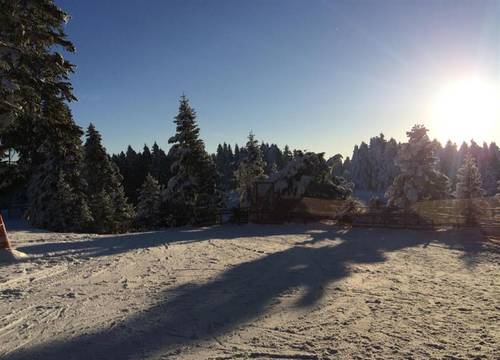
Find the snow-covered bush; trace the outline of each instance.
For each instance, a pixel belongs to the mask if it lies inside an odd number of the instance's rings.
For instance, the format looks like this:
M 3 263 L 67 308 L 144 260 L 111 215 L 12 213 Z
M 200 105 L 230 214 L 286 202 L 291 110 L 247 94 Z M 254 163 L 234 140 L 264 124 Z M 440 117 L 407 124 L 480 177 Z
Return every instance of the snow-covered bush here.
M 269 177 L 269 181 L 274 183 L 274 190 L 280 194 L 282 198 L 293 198 L 297 199 L 306 196 L 322 198 L 339 199 L 346 199 L 352 195 L 352 184 L 346 182 L 343 178 L 332 175 L 322 153 L 319 154 L 308 152 L 297 156 L 284 167 L 284 169 Z

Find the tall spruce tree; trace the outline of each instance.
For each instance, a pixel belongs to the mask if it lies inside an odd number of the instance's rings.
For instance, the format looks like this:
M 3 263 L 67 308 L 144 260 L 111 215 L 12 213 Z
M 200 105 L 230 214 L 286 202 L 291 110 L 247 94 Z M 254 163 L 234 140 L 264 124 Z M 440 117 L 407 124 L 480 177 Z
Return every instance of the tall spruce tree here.
M 243 203 L 247 203 L 250 199 L 250 193 L 256 181 L 261 180 L 265 178 L 265 170 L 266 164 L 263 159 L 261 150 L 257 140 L 252 132 L 250 131 L 246 145 L 246 156 L 240 163 L 238 168 L 235 173 L 237 184 L 237 189 L 240 194 L 240 201 Z
M 0 142 L 3 148 L 13 148 L 18 154 L 18 163 L 29 183 L 27 193 L 29 207 L 27 213 L 29 219 L 33 225 L 56 230 L 67 230 L 76 231 L 86 229 L 92 219 L 89 213 L 84 192 L 85 184 L 81 178 L 82 156 L 81 139 L 82 131 L 74 122 L 66 102 L 75 100 L 69 78 L 74 66 L 62 57 L 62 51 L 73 52 L 75 46 L 65 37 L 64 28 L 68 16 L 50 0 L 30 1 L 5 0 L 0 2 Z
M 149 229 L 159 226 L 161 222 L 160 214 L 162 202 L 162 188 L 159 183 L 152 175 L 148 174 L 145 181 L 141 187 L 139 194 L 139 201 L 137 207 L 136 223 L 139 227 Z
M 74 52 L 74 45 L 65 37 L 64 26 L 68 18 L 67 14 L 57 7 L 52 0 L 26 1 L 5 0 L 0 2 L 0 125 L 1 142 L 4 147 L 16 149 L 20 162 L 26 171 L 34 169 L 46 160 L 42 144 L 59 140 L 59 134 L 53 131 L 53 122 L 57 120 L 59 129 L 64 123 L 70 129 L 73 125 L 73 121 L 62 105 L 66 101 L 75 100 L 69 78 L 74 66 L 62 56 L 61 51 Z M 56 120 L 50 117 L 56 109 L 61 111 Z
M 434 144 L 430 140 L 427 134 L 428 130 L 422 125 L 415 125 L 407 134 L 409 139 L 407 143 L 402 145 L 397 157 L 396 162 L 401 171 L 387 191 L 388 205 L 397 207 L 407 209 L 414 203 L 418 201 L 445 198 L 448 194 L 448 178 L 438 170 Z
M 481 175 L 477 166 L 475 158 L 470 154 L 466 156 L 462 165 L 458 170 L 457 175 L 457 182 L 455 192 L 454 194 L 456 198 L 461 199 L 472 199 L 481 197 L 485 195 L 485 191 L 482 186 L 482 182 Z
M 82 176 L 83 154 L 81 139 L 82 131 L 72 120 L 69 108 L 61 102 L 53 102 L 44 106 L 45 116 L 50 119 L 53 127 L 52 131 L 58 135 L 46 140 L 37 151 L 39 157 L 44 160 L 35 167 L 29 182 L 27 191 L 28 205 L 27 216 L 32 225 L 58 231 L 80 231 L 87 230 L 92 221 L 92 217 L 88 207 L 85 192 L 86 184 Z M 51 141 L 55 137 L 57 141 Z
M 84 177 L 87 183 L 87 194 L 88 202 L 94 221 L 92 227 L 94 231 L 101 232 L 123 232 L 130 228 L 134 213 L 132 206 L 128 203 L 121 183 L 122 179 L 117 166 L 110 159 L 102 143 L 102 139 L 100 134 L 95 128 L 91 123 L 87 129 L 85 147 L 85 158 Z
M 207 220 L 215 215 L 217 200 L 215 188 L 216 170 L 210 155 L 206 152 L 203 140 L 199 136 L 200 131 L 196 121 L 196 114 L 185 95 L 180 98 L 179 113 L 175 118 L 176 134 L 170 138 L 169 142 L 172 146 L 169 152 L 169 156 L 173 161 L 171 168 L 172 176 L 168 183 L 167 192 L 167 201 L 170 209 L 169 214 L 172 225 L 192 224 L 201 221 Z

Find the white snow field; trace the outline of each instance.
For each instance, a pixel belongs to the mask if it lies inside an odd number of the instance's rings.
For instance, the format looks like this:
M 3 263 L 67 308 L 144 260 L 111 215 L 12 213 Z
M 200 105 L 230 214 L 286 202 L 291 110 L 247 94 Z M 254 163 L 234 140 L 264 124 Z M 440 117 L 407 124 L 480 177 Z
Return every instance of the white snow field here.
M 26 261 L 0 264 L 0 358 L 5 359 L 296 359 L 500 359 L 500 252 L 495 242 L 484 240 L 478 231 L 423 231 L 358 228 L 348 229 L 325 224 L 308 224 L 227 226 L 204 228 L 182 228 L 155 232 L 100 236 L 89 234 L 62 234 L 11 226 L 10 236 L 15 247 L 30 256 Z

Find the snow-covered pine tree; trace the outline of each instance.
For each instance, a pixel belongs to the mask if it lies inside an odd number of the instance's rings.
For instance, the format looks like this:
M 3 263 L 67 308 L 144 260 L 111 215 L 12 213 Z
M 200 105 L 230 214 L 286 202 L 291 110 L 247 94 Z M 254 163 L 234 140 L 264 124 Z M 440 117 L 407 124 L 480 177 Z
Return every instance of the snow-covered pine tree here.
M 179 113 L 175 118 L 176 134 L 168 140 L 172 146 L 168 156 L 174 161 L 171 167 L 172 177 L 168 182 L 167 193 L 167 199 L 170 210 L 169 215 L 172 220 L 172 225 L 179 225 L 190 224 L 211 219 L 215 213 L 218 200 L 215 189 L 216 170 L 210 155 L 206 152 L 203 140 L 199 138 L 199 128 L 196 121 L 196 113 L 189 103 L 187 97 L 183 95 L 180 100 Z
M 345 200 L 351 197 L 352 191 L 352 184 L 346 182 L 342 177 L 338 177 L 332 174 L 331 170 L 324 158 L 324 153 L 318 153 L 307 152 L 300 155 L 298 154 L 281 170 L 277 173 L 269 177 L 269 181 L 274 183 L 274 190 L 278 192 L 283 198 L 289 198 L 298 199 L 304 196 L 308 196 L 321 198 Z
M 0 34 L 2 34 L 2 49 L 0 53 L 0 62 L 2 66 L 0 77 L 0 118 L 9 120 L 1 121 L 0 140 L 4 147 L 17 151 L 20 167 L 29 183 L 27 193 L 29 208 L 27 214 L 33 225 L 51 229 L 75 231 L 85 229 L 91 218 L 89 214 L 84 193 L 84 186 L 80 174 L 82 163 L 81 130 L 74 122 L 66 102 L 75 100 L 69 79 L 74 67 L 71 63 L 63 58 L 62 51 L 73 52 L 75 46 L 67 39 L 64 29 L 68 16 L 50 0 L 34 1 L 0 1 Z M 69 202 L 64 199 L 71 198 L 72 206 L 68 207 Z
M 92 228 L 97 232 L 122 232 L 129 229 L 134 216 L 134 211 L 132 206 L 128 203 L 121 183 L 122 179 L 117 166 L 110 159 L 102 143 L 102 139 L 100 134 L 91 123 L 87 129 L 85 147 L 84 177 L 87 183 L 87 193 L 88 203 L 94 220 Z
M 241 161 L 235 174 L 237 183 L 237 189 L 240 195 L 240 199 L 241 203 L 246 204 L 250 201 L 250 193 L 256 181 L 265 179 L 265 168 L 266 164 L 263 159 L 261 150 L 257 140 L 252 132 L 250 131 L 246 145 L 246 157 Z
M 437 169 L 434 145 L 430 140 L 427 134 L 428 130 L 422 125 L 415 125 L 407 134 L 409 139 L 408 143 L 402 144 L 396 160 L 401 172 L 395 179 L 393 184 L 389 188 L 386 193 L 388 200 L 388 205 L 397 207 L 407 209 L 414 203 L 418 201 L 444 198 L 448 196 L 448 178 Z
M 152 175 L 148 174 L 145 181 L 142 185 L 139 194 L 139 201 L 137 207 L 136 221 L 139 227 L 147 229 L 155 228 L 161 224 L 160 212 L 162 201 L 161 192 L 162 194 L 162 188 L 157 180 Z
M 49 113 L 46 107 L 53 107 L 53 103 L 75 100 L 71 84 L 68 80 L 75 66 L 62 57 L 62 51 L 73 52 L 75 47 L 67 38 L 64 30 L 68 16 L 50 0 L 30 1 L 5 0 L 0 2 L 0 30 L 1 38 L 0 61 L 1 66 L 0 77 L 0 142 L 3 148 L 12 148 L 16 150 L 20 164 L 28 179 L 32 171 L 45 161 L 45 156 L 41 153 L 42 145 L 47 141 L 57 141 L 58 135 L 52 128 L 51 120 L 43 115 Z
M 482 181 L 480 172 L 476 164 L 476 160 L 471 154 L 467 154 L 462 165 L 458 170 L 457 175 L 457 182 L 454 194 L 457 199 L 463 199 L 464 201 L 460 202 L 459 206 L 462 213 L 465 217 L 467 224 L 474 224 L 481 211 L 480 204 L 476 201 L 485 195 L 485 191 L 482 186 Z
M 82 131 L 72 120 L 70 111 L 66 104 L 56 101 L 45 104 L 43 116 L 50 120 L 55 135 L 46 140 L 38 150 L 37 157 L 43 159 L 42 163 L 36 166 L 30 179 L 27 191 L 28 205 L 27 217 L 32 225 L 58 231 L 82 231 L 87 230 L 92 220 L 85 194 L 85 182 L 82 178 L 83 152 L 81 141 Z
M 482 182 L 481 175 L 477 166 L 475 158 L 472 155 L 468 154 L 465 158 L 462 166 L 458 169 L 457 176 L 457 181 L 456 188 L 454 194 L 456 198 L 461 199 L 469 199 L 478 198 L 484 196 L 485 192 L 482 186 Z

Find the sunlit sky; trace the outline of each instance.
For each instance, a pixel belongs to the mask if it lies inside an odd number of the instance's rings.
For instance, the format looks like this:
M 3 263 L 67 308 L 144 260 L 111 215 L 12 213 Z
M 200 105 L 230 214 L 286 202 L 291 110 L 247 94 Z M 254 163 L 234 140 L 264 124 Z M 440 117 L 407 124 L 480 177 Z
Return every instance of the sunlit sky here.
M 261 140 L 308 150 L 351 155 L 353 145 L 381 133 L 399 140 L 405 139 L 405 133 L 414 123 L 425 123 L 431 130 L 430 135 L 443 141 L 450 136 L 453 140 L 500 141 L 500 121 L 498 85 L 500 81 L 500 1 L 437 1 L 424 0 L 376 1 L 212 0 L 146 1 L 56 0 L 58 4 L 72 16 L 66 31 L 78 50 L 70 58 L 78 67 L 72 79 L 79 102 L 71 104 L 76 122 L 85 127 L 92 121 L 103 134 L 105 144 L 110 152 L 124 150 L 129 143 L 137 149 L 156 140 L 164 148 L 175 129 L 172 121 L 177 111 L 178 98 L 184 91 L 197 111 L 201 132 L 209 151 L 214 151 L 219 142 L 243 144 L 250 129 Z M 489 109 L 477 112 L 482 119 L 476 117 L 477 107 Z

